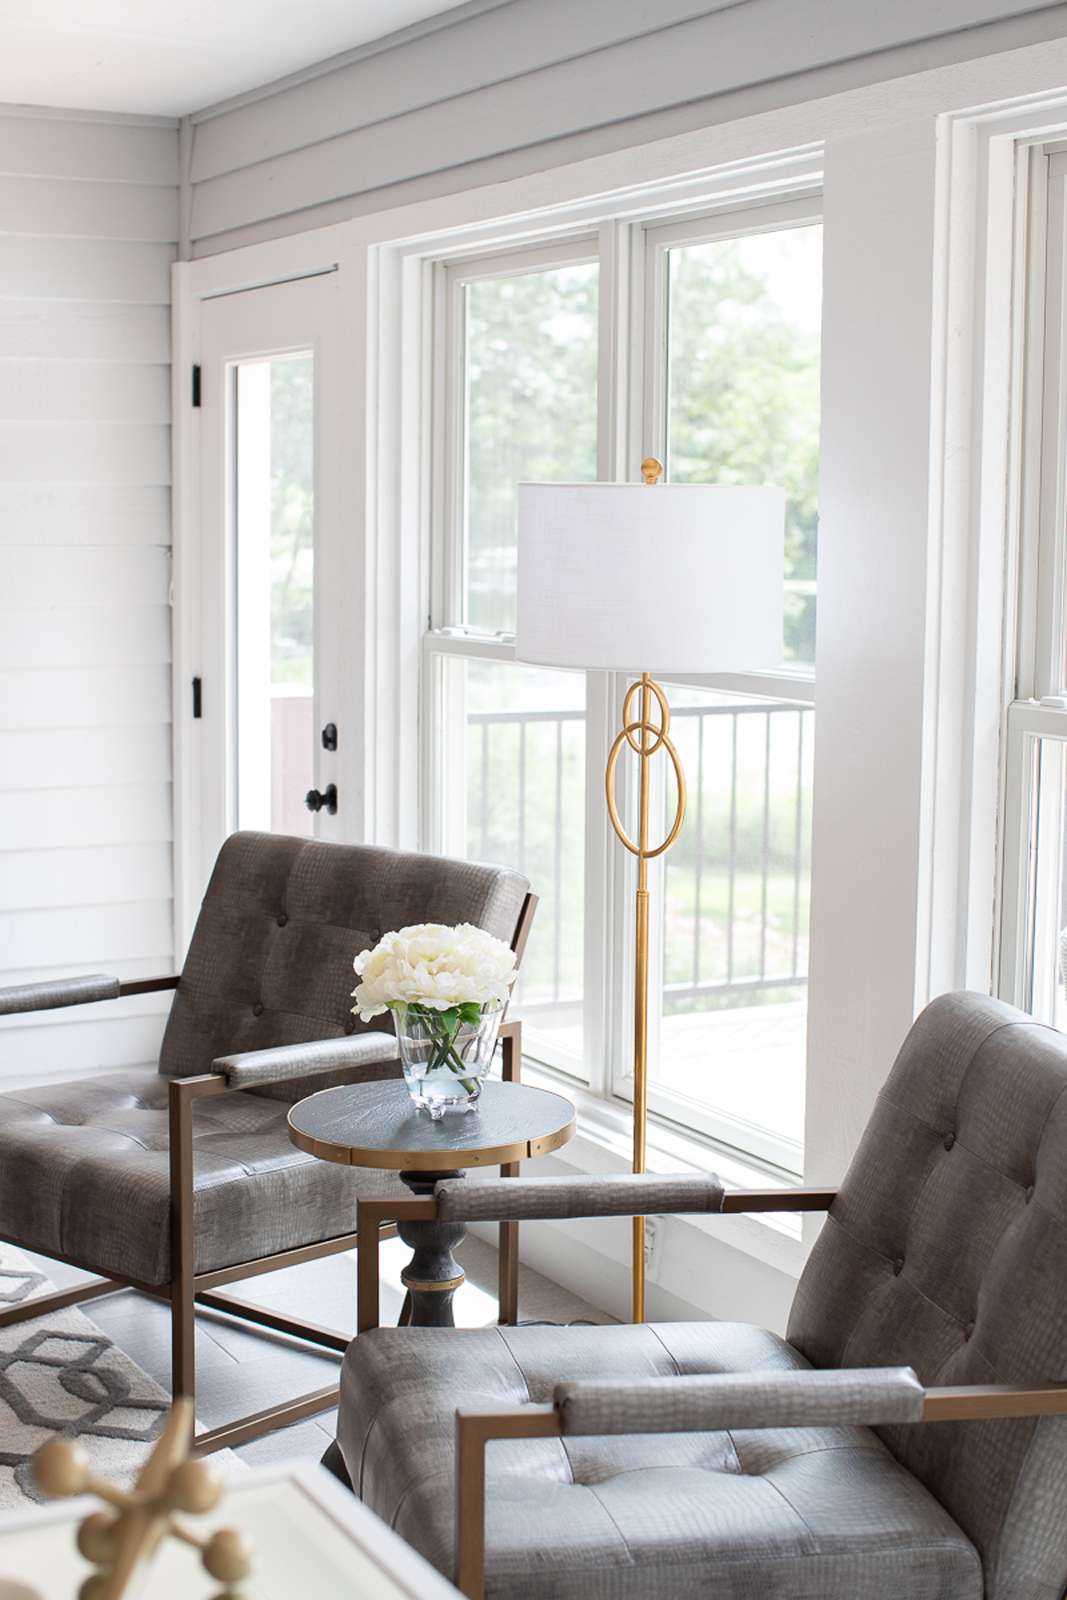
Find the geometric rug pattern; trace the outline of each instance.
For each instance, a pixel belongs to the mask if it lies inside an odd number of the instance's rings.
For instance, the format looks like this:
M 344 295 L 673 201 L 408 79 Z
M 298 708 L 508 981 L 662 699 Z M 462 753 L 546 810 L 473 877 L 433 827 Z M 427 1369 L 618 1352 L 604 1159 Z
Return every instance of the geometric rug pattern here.
M 161 1428 L 169 1403 L 169 1396 L 76 1307 L 0 1330 L 0 1509 L 43 1500 L 29 1473 L 29 1459 L 39 1446 L 54 1436 L 80 1439 L 97 1473 L 122 1483 L 131 1483 Z M 52 1289 L 50 1281 L 11 1246 L 0 1244 L 0 1310 Z

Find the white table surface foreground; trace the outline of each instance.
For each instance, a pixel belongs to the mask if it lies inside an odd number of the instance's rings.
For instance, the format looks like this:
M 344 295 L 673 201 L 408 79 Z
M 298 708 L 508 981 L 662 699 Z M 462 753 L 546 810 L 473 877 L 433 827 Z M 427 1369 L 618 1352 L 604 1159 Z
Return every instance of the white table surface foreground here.
M 234 1525 L 248 1535 L 254 1548 L 254 1572 L 240 1590 L 250 1600 L 444 1600 L 456 1600 L 457 1591 L 375 1515 L 316 1463 L 296 1462 L 233 1475 L 218 1511 L 194 1521 L 201 1530 Z M 38 1600 L 76 1600 L 79 1588 L 92 1569 L 75 1550 L 76 1524 L 99 1503 L 81 1498 L 0 1515 L 0 1600 L 24 1600 L 21 1584 Z M 209 1600 L 221 1587 L 203 1572 L 197 1551 L 170 1540 L 151 1567 L 139 1595 L 154 1600 Z M 129 1600 L 139 1600 L 136 1587 Z

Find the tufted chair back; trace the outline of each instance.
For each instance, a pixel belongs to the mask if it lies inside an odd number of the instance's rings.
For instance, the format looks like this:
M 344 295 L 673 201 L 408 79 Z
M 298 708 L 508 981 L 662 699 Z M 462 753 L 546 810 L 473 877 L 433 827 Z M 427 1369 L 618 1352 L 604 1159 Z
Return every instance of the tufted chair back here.
M 365 1024 L 351 1014 L 354 958 L 387 931 L 418 922 L 474 923 L 510 944 L 528 887 L 526 879 L 508 869 L 425 855 L 247 832 L 231 835 L 220 851 L 203 901 L 162 1044 L 160 1071 L 168 1077 L 186 1077 L 210 1071 L 212 1060 L 229 1054 L 336 1037 L 360 1031 L 390 1029 L 388 1017 Z M 366 1069 L 368 1078 L 399 1075 L 399 1065 L 388 1063 Z M 294 1092 L 301 1098 L 337 1076 L 318 1082 L 303 1080 Z
M 911 1364 L 926 1386 L 1067 1381 L 1067 1037 L 996 1001 L 965 992 L 941 997 L 928 1006 L 910 1030 L 798 1287 L 787 1335 L 791 1343 L 817 1367 Z M 890 1449 L 945 1505 L 982 1554 L 988 1600 L 1059 1600 L 1067 1587 L 1067 1417 L 880 1428 Z

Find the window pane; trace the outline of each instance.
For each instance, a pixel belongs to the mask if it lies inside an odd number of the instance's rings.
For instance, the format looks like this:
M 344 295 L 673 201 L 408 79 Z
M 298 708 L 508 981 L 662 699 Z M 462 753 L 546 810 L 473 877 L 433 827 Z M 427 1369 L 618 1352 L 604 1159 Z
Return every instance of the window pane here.
M 582 1034 L 585 766 L 585 676 L 495 662 L 455 663 L 466 680 L 466 848 L 469 858 L 512 866 L 526 874 L 540 899 L 515 998 L 514 1014 L 526 1020 L 524 1051 L 570 1071 L 582 1071 Z
M 235 374 L 236 427 L 235 432 L 238 749 L 238 825 L 309 836 L 314 826 L 302 799 L 313 777 L 313 691 L 314 514 L 313 357 L 308 353 L 238 363 Z
M 814 661 L 815 628 L 821 290 L 821 226 L 811 225 L 734 239 L 673 248 L 668 251 L 668 477 L 675 482 L 779 485 L 787 492 L 785 629 L 784 658 L 805 664 Z
M 515 631 L 516 487 L 520 481 L 582 481 L 595 479 L 597 462 L 597 266 L 593 262 L 507 278 L 477 280 L 465 286 L 465 413 L 465 614 L 462 620 L 481 632 Z
M 766 1135 L 766 1141 L 739 1136 L 742 1144 L 790 1166 L 790 1155 L 799 1155 L 803 1135 L 813 718 L 812 708 L 674 688 L 671 692 L 673 737 L 686 772 L 689 800 L 683 833 L 665 859 L 662 1016 L 655 1083 L 708 1110 Z M 673 815 L 673 790 L 668 791 L 666 808 Z
M 1027 927 L 1029 931 L 1029 1009 L 1036 1018 L 1067 1030 L 1067 831 L 1067 745 L 1055 738 L 1035 739 L 1031 746 L 1031 804 Z

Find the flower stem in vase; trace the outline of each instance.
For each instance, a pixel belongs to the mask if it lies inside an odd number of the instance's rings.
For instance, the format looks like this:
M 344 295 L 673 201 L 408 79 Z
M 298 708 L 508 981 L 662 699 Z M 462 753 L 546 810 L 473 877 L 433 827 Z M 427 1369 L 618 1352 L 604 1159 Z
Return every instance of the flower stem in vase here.
M 464 1111 L 473 1108 L 491 1068 L 498 1028 L 516 975 L 515 952 L 501 940 L 469 923 L 453 927 L 426 922 L 385 933 L 374 948 L 360 953 L 353 963 L 360 982 L 354 994 L 356 1012 L 363 1023 L 388 1010 L 394 1013 L 401 1069 L 415 1105 L 436 1119 L 449 1109 Z

